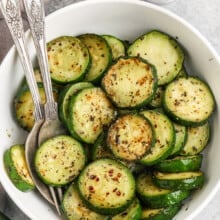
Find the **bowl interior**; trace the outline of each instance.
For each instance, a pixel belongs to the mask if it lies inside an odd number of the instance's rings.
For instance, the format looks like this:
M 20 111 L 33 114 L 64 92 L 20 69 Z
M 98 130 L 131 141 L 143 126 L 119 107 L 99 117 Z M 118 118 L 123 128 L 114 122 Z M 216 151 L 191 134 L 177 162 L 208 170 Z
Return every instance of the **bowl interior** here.
M 60 10 L 50 15 L 46 21 L 46 37 L 48 41 L 61 35 L 76 35 L 84 33 L 110 34 L 118 37 L 122 39 L 131 41 L 148 31 L 153 29 L 157 29 L 166 32 L 178 40 L 184 48 L 186 56 L 185 62 L 186 67 L 190 74 L 197 75 L 204 79 L 208 82 L 212 89 L 216 98 L 217 108 L 212 121 L 212 138 L 205 152 L 203 168 L 207 179 L 204 187 L 195 193 L 192 198 L 182 209 L 177 216 L 177 219 L 193 218 L 210 200 L 217 190 L 219 184 L 220 174 L 215 170 L 218 165 L 218 157 L 220 154 L 220 148 L 217 146 L 220 141 L 219 130 L 219 108 L 220 102 L 217 95 L 220 94 L 220 89 L 219 85 L 220 79 L 220 60 L 218 56 L 207 41 L 190 25 L 175 15 L 157 6 L 143 2 L 134 0 L 108 0 L 104 1 L 98 0 L 93 1 L 86 1 L 74 4 Z M 5 150 L 13 144 L 20 143 L 24 143 L 27 133 L 18 127 L 13 118 L 12 105 L 12 101 L 18 87 L 23 77 L 23 71 L 18 58 L 15 48 L 13 47 L 8 54 L 2 63 L 0 70 L 1 77 L 0 98 L 1 107 L 0 110 L 0 159 L 0 169 L 1 171 L 0 180 L 4 188 L 15 203 L 32 219 L 59 219 L 54 211 L 36 192 L 24 193 L 17 190 L 10 181 L 4 171 L 4 167 L 2 158 Z M 29 33 L 26 34 L 29 41 L 29 48 L 31 55 L 34 61 L 35 54 Z

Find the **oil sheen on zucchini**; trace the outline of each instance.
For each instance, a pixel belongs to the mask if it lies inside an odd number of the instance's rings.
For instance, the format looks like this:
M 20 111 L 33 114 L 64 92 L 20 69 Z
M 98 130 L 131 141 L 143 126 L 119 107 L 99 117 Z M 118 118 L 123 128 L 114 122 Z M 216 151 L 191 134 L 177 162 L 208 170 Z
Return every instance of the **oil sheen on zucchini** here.
M 92 210 L 102 214 L 109 215 L 113 215 L 118 214 L 126 210 L 132 202 L 135 196 L 135 180 L 133 176 L 127 167 L 120 163 L 115 160 L 109 159 L 99 159 L 89 164 L 81 173 L 78 179 L 78 186 L 80 194 L 86 205 Z
M 184 125 L 189 126 L 197 126 L 205 123 L 214 111 L 215 105 L 215 101 L 212 92 L 207 84 L 199 78 L 190 76 L 186 78 L 181 77 L 173 81 L 166 87 L 163 98 L 163 104 L 164 108 L 169 115 L 177 122 Z
M 18 144 L 10 147 L 4 154 L 4 164 L 7 172 L 12 182 L 15 186 L 15 187 L 24 192 L 29 191 L 35 188 L 35 185 L 29 173 L 28 168 L 26 163 L 24 145 L 18 145 Z
M 145 205 L 151 208 L 160 208 L 172 206 L 181 202 L 185 199 L 190 195 L 190 191 L 177 189 L 179 190 L 164 189 L 160 187 L 159 187 L 153 182 L 151 174 L 146 172 L 139 175 L 136 182 L 138 195 Z
M 158 171 L 163 172 L 171 173 L 176 172 L 181 172 L 194 171 L 198 171 L 200 168 L 202 163 L 202 159 L 203 157 L 201 153 L 200 155 L 186 156 L 177 156 L 170 159 L 168 159 L 164 160 L 157 164 L 156 165 L 155 167 Z
M 93 33 L 89 33 L 87 34 L 83 34 L 79 36 L 78 37 L 88 49 L 91 56 L 91 66 L 89 70 L 87 72 L 85 77 L 85 81 L 94 82 L 94 83 L 98 81 L 99 81 L 103 74 L 109 66 L 111 64 L 112 58 L 112 54 L 111 49 L 106 40 L 100 35 L 98 35 Z
M 199 188 L 203 186 L 205 178 L 204 175 L 205 174 L 201 171 L 182 172 L 178 173 L 164 173 L 156 171 L 155 171 L 153 176 L 154 180 L 155 183 L 162 188 L 169 189 L 175 189 L 190 190 Z
M 129 56 L 139 56 L 156 66 L 158 77 L 158 85 L 163 85 L 168 83 L 174 79 L 182 68 L 184 58 L 184 54 L 178 43 L 172 38 L 168 35 L 159 31 L 154 30 L 145 34 L 134 41 L 129 48 L 127 52 Z
M 125 56 L 126 55 L 126 51 L 124 42 L 118 38 L 114 36 L 110 35 L 102 35 L 102 37 L 106 40 L 110 47 L 112 52 L 112 59 L 115 60 L 122 56 Z
M 171 220 L 177 213 L 180 210 L 181 206 L 181 205 L 177 204 L 179 205 L 170 206 L 165 208 L 151 209 L 153 208 L 144 207 L 142 211 L 142 215 L 141 220 Z
M 157 86 L 157 81 L 156 70 L 151 64 L 147 63 L 139 58 L 135 57 L 130 57 L 124 58 L 124 57 L 118 59 L 115 64 L 110 67 L 102 79 L 102 85 L 107 94 L 110 98 L 116 105 L 117 107 L 122 108 L 129 108 L 140 107 L 150 102 L 154 96 Z
M 37 173 L 43 182 L 49 185 L 56 186 L 60 186 L 68 184 L 76 178 L 84 167 L 86 162 L 86 155 L 83 147 L 80 142 L 77 141 L 71 137 L 66 135 L 60 135 L 49 139 L 42 143 L 39 147 L 36 152 L 34 164 L 36 169 Z
M 154 110 L 145 110 L 141 112 L 142 115 L 148 119 L 151 123 L 154 129 L 155 133 L 155 143 L 150 150 L 148 154 L 141 159 L 140 162 L 145 165 L 153 165 L 166 158 L 169 156 L 173 149 L 175 141 L 175 131 L 173 125 L 173 124 L 169 118 L 164 114 L 158 111 Z
M 63 89 L 59 95 L 58 103 L 59 115 L 59 116 L 61 120 L 65 125 L 67 128 L 68 124 L 69 117 L 68 112 L 68 108 L 70 100 L 70 98 L 74 95 L 79 91 L 84 88 L 92 87 L 93 86 L 91 83 L 87 82 L 79 82 L 77 83 L 69 84 Z
M 65 84 L 82 80 L 84 77 L 86 72 L 90 67 L 90 56 L 89 52 L 87 48 L 78 38 L 71 36 L 63 36 L 52 40 L 47 45 L 48 61 L 50 70 L 51 78 L 56 82 L 61 84 Z
M 80 197 L 79 194 L 76 184 L 71 184 L 68 188 L 64 195 L 62 202 L 62 209 L 64 213 L 64 214 L 68 220 L 83 220 L 81 219 L 90 220 L 106 220 L 110 219 L 108 217 L 97 213 L 87 208 Z
M 25 83 L 19 90 L 14 100 L 14 106 L 15 116 L 16 120 L 21 127 L 26 130 L 29 131 L 31 130 L 34 124 L 34 118 L 33 114 L 34 110 L 34 106 L 32 96 L 30 91 L 27 85 Z M 38 83 L 38 87 L 42 103 L 45 103 L 46 99 L 45 92 L 44 93 L 43 85 L 40 83 Z M 53 94 L 56 101 L 58 98 L 58 90 L 54 88 L 53 89 Z
M 125 160 L 119 159 L 115 156 L 107 145 L 106 140 L 106 135 L 104 131 L 97 139 L 92 148 L 92 153 L 91 151 L 92 156 L 92 160 L 94 160 L 94 161 L 98 159 L 105 158 L 116 159 L 118 160 L 128 168 L 131 172 L 135 174 L 139 173 L 146 168 L 145 167 L 145 166 L 137 162 Z
M 174 147 L 171 153 L 170 154 L 171 157 L 175 155 L 178 155 L 184 146 L 186 142 L 188 135 L 188 131 L 187 127 L 173 122 L 175 133 L 176 138 L 175 141 Z
M 75 96 L 71 98 L 69 106 L 69 120 L 68 120 L 70 132 L 75 138 L 81 141 L 88 143 L 94 143 L 103 130 L 105 126 L 109 125 L 115 117 L 115 110 L 113 106 L 101 88 L 95 87 L 90 88 L 85 88 L 78 92 Z
M 118 214 L 112 217 L 110 220 L 139 220 L 141 219 L 142 209 L 141 205 L 138 199 L 136 198 L 135 198 L 128 208 L 125 211 Z
M 198 154 L 204 150 L 204 149 L 207 145 L 210 138 L 210 126 L 208 120 L 205 124 L 195 127 L 187 127 L 187 132 L 188 134 L 186 142 L 179 154 L 182 155 L 186 156 L 187 155 L 194 155 Z
M 154 134 L 150 122 L 141 115 L 135 114 L 129 114 L 120 117 L 112 124 L 108 130 L 107 137 L 107 143 L 109 147 L 113 153 L 116 157 L 121 159 L 131 161 L 138 160 L 144 157 L 154 143 Z

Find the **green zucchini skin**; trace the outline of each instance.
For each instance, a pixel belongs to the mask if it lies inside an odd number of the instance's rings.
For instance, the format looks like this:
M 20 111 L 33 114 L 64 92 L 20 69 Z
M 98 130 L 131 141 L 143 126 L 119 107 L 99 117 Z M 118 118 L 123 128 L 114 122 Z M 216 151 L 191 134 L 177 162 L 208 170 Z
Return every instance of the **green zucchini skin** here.
M 176 136 L 175 142 L 173 150 L 170 154 L 170 157 L 172 157 L 176 155 L 180 154 L 181 151 L 186 143 L 188 136 L 188 130 L 186 126 L 180 125 L 174 122 L 173 123 Z
M 102 215 L 95 212 L 94 212 L 86 207 L 79 195 L 79 193 L 77 187 L 75 183 L 74 183 L 69 186 L 64 195 L 61 206 L 66 219 L 71 220 L 79 220 L 86 219 L 91 220 L 89 219 L 100 220 L 109 220 L 109 217 L 107 216 Z
M 91 57 L 91 66 L 89 70 L 87 72 L 84 80 L 90 82 L 94 83 L 98 83 L 102 77 L 104 73 L 112 62 L 112 54 L 111 49 L 109 45 L 105 39 L 100 35 L 99 35 L 92 33 L 86 33 L 88 34 L 83 34 L 78 36 L 78 37 L 88 49 Z
M 92 156 L 92 160 L 94 161 L 98 159 L 105 158 L 110 158 L 115 159 L 115 157 L 107 145 L 106 140 L 107 136 L 106 132 L 102 132 L 96 140 L 92 148 L 92 153 L 91 151 Z
M 186 156 L 177 156 L 173 158 L 164 160 L 159 163 L 155 165 L 155 169 L 161 172 L 173 173 L 178 172 L 179 172 L 198 171 L 201 167 L 203 155 L 201 153 L 200 155 Z
M 174 190 L 164 189 L 160 187 L 159 187 L 153 182 L 152 175 L 149 173 L 144 173 L 140 174 L 137 178 L 136 186 L 137 190 L 138 197 L 143 201 L 144 205 L 145 205 L 150 208 L 162 208 L 172 206 L 178 204 L 188 197 L 189 197 L 190 193 L 190 191 L 184 190 Z
M 161 173 L 157 171 L 155 171 L 153 177 L 155 184 L 162 188 L 167 189 L 172 189 L 191 190 L 200 188 L 203 186 L 205 179 L 204 173 L 201 171 L 188 172 L 174 173 Z
M 20 145 L 16 144 L 18 145 L 12 145 L 9 149 L 5 151 L 3 161 L 4 159 L 4 164 L 8 175 L 10 179 L 17 189 L 18 189 L 23 192 L 31 191 L 31 190 L 35 189 L 35 185 L 29 173 L 28 168 L 26 163 L 24 145 Z
M 115 215 L 120 213 L 126 210 L 130 205 L 135 197 L 135 180 L 132 174 L 128 168 L 121 163 L 117 161 L 112 159 L 108 159 L 104 158 L 95 161 L 89 164 L 81 173 L 78 179 L 77 184 L 80 196 L 88 208 L 98 213 L 106 215 Z
M 133 202 L 131 204 L 125 211 L 114 216 L 109 219 L 112 220 L 140 220 L 141 218 L 142 212 L 142 208 L 140 203 L 138 199 L 136 197 Z
M 115 157 L 115 156 L 107 145 L 106 140 L 106 135 L 107 135 L 104 131 L 97 139 L 92 148 L 92 153 L 91 151 L 93 161 L 98 160 L 96 159 L 107 158 L 114 159 L 119 161 L 127 167 L 133 174 L 137 174 L 141 172 L 145 169 L 145 166 L 137 162 L 130 161 L 126 160 L 122 160 Z
M 138 114 L 129 114 L 118 117 L 115 122 L 112 123 L 108 130 L 107 135 L 107 144 L 116 158 L 123 159 L 121 160 L 135 161 L 139 160 L 145 156 L 154 144 L 154 132 L 152 128 L 152 124 L 142 115 Z
M 208 84 L 204 81 L 197 77 L 191 76 L 186 77 L 181 77 L 174 80 L 168 85 L 166 87 L 163 98 L 163 106 L 165 111 L 173 120 L 182 125 L 196 127 L 205 124 L 215 110 L 215 99 L 213 94 Z
M 178 74 L 182 67 L 183 62 L 184 58 L 184 53 L 177 41 L 170 36 L 165 33 L 155 30 L 153 30 L 139 37 L 131 44 L 126 53 L 130 56 L 139 56 L 151 63 L 155 66 L 157 70 L 158 80 L 158 85 L 164 85 L 172 81 Z
M 155 143 L 153 147 L 151 148 L 149 153 L 144 157 L 140 160 L 140 163 L 147 166 L 151 166 L 158 163 L 163 160 L 167 158 L 169 156 L 173 149 L 175 141 L 175 133 L 172 121 L 164 114 L 163 113 L 156 110 L 145 110 L 140 112 L 140 114 L 147 118 L 149 120 L 153 127 L 155 134 Z
M 32 128 L 34 124 L 34 114 L 33 116 L 34 109 L 34 105 L 31 93 L 26 83 L 19 88 L 19 90 L 14 99 L 14 113 L 16 121 L 20 127 L 21 127 L 25 130 L 30 131 Z M 41 83 L 37 83 L 42 103 L 45 103 L 46 99 L 45 93 L 43 88 L 43 84 Z M 54 99 L 57 100 L 58 98 L 58 89 L 54 87 L 53 90 Z
M 149 107 L 154 108 L 160 108 L 162 107 L 162 103 L 163 95 L 165 88 L 164 86 L 158 86 L 155 92 L 155 94 L 153 98 L 149 104 L 148 103 Z
M 153 209 L 144 207 L 142 211 L 142 215 L 141 220 L 171 220 L 178 212 L 181 208 L 181 205 L 173 205 L 175 206 L 165 207 L 167 208 Z
M 186 142 L 185 144 L 179 153 L 181 155 L 185 156 L 196 155 L 202 152 L 208 144 L 210 137 L 211 134 L 209 121 L 208 120 L 205 124 L 195 127 L 187 127 L 187 133 L 188 133 Z
M 112 52 L 112 59 L 113 61 L 118 59 L 119 57 L 127 55 L 126 54 L 126 50 L 124 42 L 120 39 L 114 36 L 110 35 L 102 35 L 102 37 L 106 40 L 110 47 Z
M 44 183 L 53 186 L 63 186 L 73 181 L 79 175 L 81 171 L 84 167 L 87 161 L 86 154 L 83 145 L 79 142 L 70 136 L 64 135 L 58 135 L 43 142 L 36 151 L 34 163 L 36 171 L 38 175 Z
M 103 88 L 113 103 L 119 108 L 124 109 L 129 108 L 129 109 L 142 107 L 148 103 L 153 99 L 155 92 L 157 88 L 157 73 L 155 68 L 153 65 L 138 57 L 121 57 L 112 65 L 111 65 L 104 75 L 101 82 Z
M 68 123 L 69 117 L 68 112 L 68 108 L 71 97 L 77 94 L 76 93 L 82 89 L 94 86 L 91 83 L 87 82 L 79 82 L 77 83 L 69 84 L 60 92 L 58 100 L 58 108 L 60 120 L 64 123 L 64 124 L 68 129 Z
M 71 36 L 62 36 L 52 40 L 52 41 L 48 42 L 47 46 L 48 60 L 50 71 L 51 79 L 55 82 L 59 84 L 64 84 L 81 81 L 84 79 L 86 73 L 90 68 L 91 64 L 91 60 L 89 52 L 87 48 L 78 38 Z
M 176 78 L 183 77 L 188 77 L 188 74 L 184 65 L 183 65 L 182 69 L 181 69 L 176 77 Z
M 99 135 L 100 135 L 105 127 L 109 125 L 113 121 L 116 116 L 116 112 L 114 107 L 102 89 L 98 87 L 93 87 L 89 88 L 85 88 L 79 91 L 75 96 L 71 97 L 68 110 L 69 114 L 68 127 L 71 135 L 78 140 L 90 144 L 94 144 Z

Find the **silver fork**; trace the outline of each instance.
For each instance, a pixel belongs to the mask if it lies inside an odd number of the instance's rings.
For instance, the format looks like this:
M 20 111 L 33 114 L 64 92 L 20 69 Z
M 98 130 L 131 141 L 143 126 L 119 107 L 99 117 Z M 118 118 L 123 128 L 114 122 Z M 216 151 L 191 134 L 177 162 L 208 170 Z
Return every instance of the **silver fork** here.
M 53 95 L 52 86 L 50 75 L 46 49 L 45 28 L 45 16 L 44 5 L 42 0 L 23 0 L 31 32 L 34 42 L 36 50 L 40 68 L 44 86 L 46 97 L 46 102 L 44 106 L 45 120 L 41 127 L 39 131 L 38 138 L 38 145 L 39 145 L 46 140 L 52 137 L 56 136 L 60 134 L 64 134 L 65 132 L 64 128 L 59 119 L 58 115 L 58 111 L 57 104 L 54 99 Z M 62 215 L 59 208 L 59 204 L 62 200 L 62 189 L 58 187 L 53 187 L 49 186 L 49 189 L 56 208 L 59 215 Z
M 34 116 L 35 122 L 33 127 L 31 131 L 28 135 L 25 144 L 26 155 L 28 156 L 27 163 L 29 170 L 37 188 L 42 195 L 52 204 L 54 204 L 49 191 L 47 187 L 41 182 L 35 172 L 33 167 L 34 153 L 38 146 L 38 141 L 37 137 L 38 137 L 39 130 L 44 121 L 44 112 L 43 107 L 39 93 L 39 92 L 35 78 L 32 64 L 26 46 L 24 33 L 22 20 L 20 11 L 20 7 L 19 0 L 0 0 L 0 5 L 2 13 L 9 29 L 13 39 L 20 58 L 21 63 L 23 67 L 26 79 L 32 95 L 34 106 Z
M 31 8 L 29 6 L 30 0 L 26 2 L 27 8 L 32 10 L 29 14 L 35 22 L 30 20 L 31 31 L 33 28 L 33 33 L 32 33 L 38 54 L 45 90 L 47 101 L 43 107 L 35 78 L 32 64 L 26 46 L 24 32 L 21 15 L 19 0 L 0 0 L 0 6 L 5 20 L 10 31 L 19 55 L 32 96 L 34 104 L 34 113 L 35 123 L 25 142 L 25 151 L 28 168 L 37 188 L 42 196 L 50 203 L 55 206 L 59 214 L 61 214 L 59 208 L 59 200 L 62 199 L 61 189 L 58 190 L 59 198 L 56 195 L 56 193 L 53 187 L 48 187 L 40 181 L 33 166 L 34 155 L 37 148 L 41 142 L 50 137 L 59 133 L 63 133 L 64 131 L 58 119 L 57 109 L 57 105 L 53 98 L 51 82 L 48 74 L 49 72 L 47 63 L 44 30 L 44 11 L 42 1 L 39 5 L 33 0 Z M 45 127 L 51 129 L 49 134 L 44 131 Z M 34 17 L 40 12 L 41 17 Z M 52 128 L 56 129 L 55 133 Z

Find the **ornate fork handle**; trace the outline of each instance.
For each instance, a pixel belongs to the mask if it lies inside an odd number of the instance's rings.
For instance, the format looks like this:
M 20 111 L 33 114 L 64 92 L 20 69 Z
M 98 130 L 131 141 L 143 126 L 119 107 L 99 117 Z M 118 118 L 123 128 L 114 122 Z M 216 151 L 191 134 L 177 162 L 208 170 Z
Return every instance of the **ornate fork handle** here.
M 45 90 L 46 95 L 45 114 L 45 118 L 48 119 L 52 119 L 57 116 L 57 104 L 54 100 L 52 89 L 52 87 L 49 70 L 46 49 L 45 28 L 44 20 L 45 16 L 44 11 L 44 5 L 41 0 L 23 0 L 27 16 L 31 30 L 31 32 L 37 52 L 37 55 L 41 71 L 41 73 Z
M 26 79 L 30 89 L 33 99 L 35 109 L 34 114 L 35 120 L 41 120 L 45 117 L 43 117 L 43 112 L 41 103 L 41 99 L 39 94 L 38 87 L 36 82 L 32 65 L 30 58 L 27 52 L 27 48 L 24 42 L 24 33 L 22 19 L 20 11 L 20 5 L 19 0 L 0 0 L 0 7 L 5 20 L 13 38 L 16 47 L 25 73 Z

